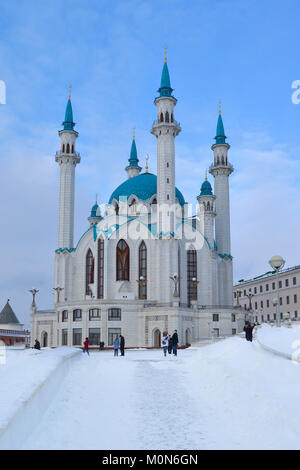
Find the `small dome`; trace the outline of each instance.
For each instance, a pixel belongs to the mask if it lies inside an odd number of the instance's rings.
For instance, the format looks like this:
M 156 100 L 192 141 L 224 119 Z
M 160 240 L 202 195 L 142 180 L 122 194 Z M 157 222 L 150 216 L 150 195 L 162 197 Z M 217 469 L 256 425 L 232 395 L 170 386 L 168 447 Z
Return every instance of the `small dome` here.
M 201 191 L 200 196 L 213 195 L 212 190 L 212 189 L 211 185 L 209 181 L 205 180 L 202 185 L 201 187 Z
M 91 212 L 90 218 L 91 217 L 101 217 L 101 214 L 99 205 L 96 202 L 95 205 L 92 207 Z
M 112 194 L 109 200 L 110 205 L 115 198 L 118 202 L 120 197 L 125 197 L 128 199 L 131 195 L 135 195 L 138 199 L 146 201 L 156 194 L 157 194 L 157 176 L 151 173 L 143 173 L 127 180 L 120 185 L 116 189 Z M 176 188 L 175 194 L 179 204 L 183 206 L 185 202 L 184 198 L 181 192 Z

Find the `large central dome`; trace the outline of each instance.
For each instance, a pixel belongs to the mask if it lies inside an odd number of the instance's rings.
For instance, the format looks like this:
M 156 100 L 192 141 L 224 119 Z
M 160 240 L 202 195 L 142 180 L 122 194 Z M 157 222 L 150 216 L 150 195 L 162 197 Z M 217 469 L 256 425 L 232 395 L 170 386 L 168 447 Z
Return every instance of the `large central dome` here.
M 135 195 L 138 199 L 146 201 L 152 197 L 157 194 L 157 176 L 151 173 L 144 173 L 137 176 L 130 178 L 117 187 L 111 196 L 109 200 L 110 205 L 114 199 L 118 201 L 121 196 L 125 197 L 128 199 L 131 195 Z M 175 187 L 175 194 L 178 201 L 182 207 L 185 203 L 184 197 L 181 192 Z

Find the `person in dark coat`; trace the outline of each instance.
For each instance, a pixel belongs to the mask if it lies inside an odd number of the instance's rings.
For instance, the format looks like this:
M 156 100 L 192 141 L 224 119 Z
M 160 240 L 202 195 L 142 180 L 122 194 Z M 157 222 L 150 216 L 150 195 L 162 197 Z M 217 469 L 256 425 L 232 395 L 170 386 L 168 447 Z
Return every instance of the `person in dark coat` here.
M 177 356 L 177 352 L 178 338 L 177 330 L 175 330 L 173 335 L 172 337 L 172 341 L 173 353 L 176 357 Z
M 36 339 L 35 341 L 34 348 L 38 350 L 40 350 L 41 349 L 40 344 L 40 342 Z
M 244 328 L 246 340 L 252 342 L 253 337 L 253 333 L 254 325 L 253 327 L 250 323 L 246 323 Z
M 173 349 L 173 342 L 171 337 L 170 336 L 168 347 L 168 353 L 171 354 Z
M 89 338 L 87 337 L 84 342 L 84 344 L 83 353 L 87 352 L 87 353 L 89 357 Z
M 120 337 L 120 348 L 121 356 L 124 356 L 125 354 L 125 339 L 121 334 Z

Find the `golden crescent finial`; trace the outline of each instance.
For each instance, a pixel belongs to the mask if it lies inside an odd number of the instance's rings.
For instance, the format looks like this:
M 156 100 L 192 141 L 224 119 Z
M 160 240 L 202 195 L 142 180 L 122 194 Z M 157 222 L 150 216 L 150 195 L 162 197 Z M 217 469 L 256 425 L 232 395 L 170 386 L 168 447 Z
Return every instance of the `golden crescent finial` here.
M 219 100 L 219 115 L 221 115 L 221 100 Z
M 98 204 L 98 194 L 96 194 L 96 204 Z
M 165 48 L 165 52 L 164 63 L 167 63 L 167 45 Z
M 133 140 L 135 140 L 135 129 L 137 128 L 133 127 Z
M 70 101 L 71 99 L 71 91 L 72 85 L 70 85 L 69 88 L 69 97 L 68 97 Z
M 207 181 L 207 168 L 205 171 L 205 181 Z
M 149 168 L 148 165 L 149 156 L 147 153 L 146 162 L 145 172 L 148 173 Z

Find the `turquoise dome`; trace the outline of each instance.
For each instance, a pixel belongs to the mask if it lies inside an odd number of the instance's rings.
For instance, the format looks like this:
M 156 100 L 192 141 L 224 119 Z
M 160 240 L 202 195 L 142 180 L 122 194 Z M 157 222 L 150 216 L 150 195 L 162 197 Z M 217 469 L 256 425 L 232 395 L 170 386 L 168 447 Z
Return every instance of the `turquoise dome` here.
M 92 208 L 91 211 L 91 215 L 89 216 L 93 218 L 97 217 L 101 217 L 99 205 L 96 202 L 95 204 Z
M 211 185 L 209 181 L 205 180 L 202 185 L 201 187 L 201 191 L 200 196 L 213 195 L 212 190 L 212 189 Z
M 153 174 L 149 173 L 144 173 L 137 176 L 131 178 L 127 180 L 120 185 L 116 189 L 112 194 L 109 200 L 110 205 L 115 198 L 118 202 L 120 197 L 125 197 L 128 199 L 131 195 L 135 195 L 138 199 L 143 200 L 148 200 L 157 193 L 157 176 Z M 182 206 L 186 203 L 181 192 L 176 188 L 175 195 L 179 202 Z

